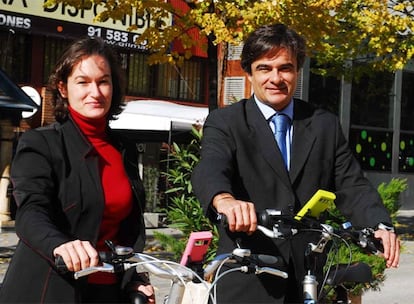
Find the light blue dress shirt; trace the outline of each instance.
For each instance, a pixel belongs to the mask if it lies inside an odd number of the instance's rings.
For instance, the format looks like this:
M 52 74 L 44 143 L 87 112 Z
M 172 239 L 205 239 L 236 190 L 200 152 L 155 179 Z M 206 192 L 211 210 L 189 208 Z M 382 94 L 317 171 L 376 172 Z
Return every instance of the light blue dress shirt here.
M 287 131 L 286 134 L 287 162 L 287 168 L 290 168 L 291 145 L 293 133 L 293 109 L 294 105 L 293 100 L 288 104 L 288 106 L 281 111 L 280 112 L 276 111 L 271 107 L 265 104 L 258 100 L 256 96 L 254 96 L 255 101 L 261 112 L 268 123 L 273 133 L 275 132 L 274 127 L 274 126 L 271 120 L 273 116 L 277 113 L 282 113 L 286 115 L 290 118 L 291 122 L 290 126 Z

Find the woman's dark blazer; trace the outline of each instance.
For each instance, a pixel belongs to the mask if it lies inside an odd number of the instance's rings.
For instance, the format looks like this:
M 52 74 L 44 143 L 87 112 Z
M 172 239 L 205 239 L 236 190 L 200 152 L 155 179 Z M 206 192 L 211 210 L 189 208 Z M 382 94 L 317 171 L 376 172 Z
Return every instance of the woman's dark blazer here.
M 76 303 L 79 299 L 77 287 L 85 283 L 86 279 L 74 281 L 69 274 L 65 276 L 59 275 L 54 267 L 53 249 L 62 244 L 75 239 L 88 240 L 96 245 L 104 208 L 104 198 L 98 166 L 98 156 L 91 145 L 70 118 L 63 124 L 56 123 L 50 126 L 28 131 L 20 138 L 11 169 L 11 175 L 14 188 L 14 197 L 18 207 L 16 217 L 16 233 L 20 239 L 0 291 L 0 302 L 43 303 Z M 122 223 L 119 233 L 120 245 L 131 246 L 137 251 L 142 251 L 145 243 L 145 231 L 142 212 L 145 198 L 142 183 L 139 177 L 136 150 L 134 146 L 129 147 L 126 141 L 118 140 L 116 144 L 119 148 L 123 157 L 125 168 L 130 180 L 135 198 L 132 212 Z
M 192 181 L 194 191 L 211 218 L 214 219 L 214 212 L 209 205 L 216 194 L 224 192 L 232 193 L 237 199 L 253 202 L 257 211 L 269 208 L 277 209 L 291 214 L 296 213 L 311 197 L 319 189 L 336 192 L 336 204 L 340 211 L 356 226 L 374 226 L 380 222 L 391 222 L 377 192 L 363 176 L 359 165 L 354 157 L 342 132 L 338 118 L 329 112 L 314 108 L 311 104 L 294 99 L 293 133 L 290 168 L 289 173 L 285 168 L 282 158 L 269 125 L 254 100 L 250 98 L 238 102 L 228 107 L 211 112 L 204 125 L 202 142 L 201 161 L 193 172 Z M 285 242 L 269 242 L 257 232 L 251 236 L 228 233 L 221 226 L 218 253 L 230 252 L 235 246 L 236 239 L 243 245 L 259 253 L 280 254 L 287 262 L 294 260 L 299 281 L 303 272 L 303 245 Z M 241 282 L 248 282 L 242 277 L 239 284 L 231 283 L 226 291 L 247 288 L 260 294 L 260 287 L 252 284 L 248 287 Z

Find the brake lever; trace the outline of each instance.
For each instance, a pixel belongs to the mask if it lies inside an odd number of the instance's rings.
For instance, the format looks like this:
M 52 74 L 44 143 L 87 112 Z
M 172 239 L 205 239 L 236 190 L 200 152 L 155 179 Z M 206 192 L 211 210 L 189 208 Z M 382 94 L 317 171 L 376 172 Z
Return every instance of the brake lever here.
M 374 254 L 378 255 L 382 253 L 383 253 L 384 249 L 382 244 L 380 240 L 379 240 L 374 237 L 375 232 L 374 229 L 370 228 L 366 228 L 362 230 L 361 231 L 359 235 L 358 244 L 364 249 Z
M 97 266 L 91 267 L 78 271 L 74 273 L 74 277 L 76 280 L 80 278 L 81 277 L 86 276 L 93 273 L 98 272 L 114 273 L 115 271 L 115 269 L 113 265 L 107 263 L 103 263 L 101 266 Z
M 326 246 L 332 239 L 332 235 L 334 231 L 333 227 L 327 224 L 321 224 L 322 232 L 321 237 L 319 240 L 317 244 L 309 243 L 310 249 L 313 252 L 320 253 L 324 252 Z

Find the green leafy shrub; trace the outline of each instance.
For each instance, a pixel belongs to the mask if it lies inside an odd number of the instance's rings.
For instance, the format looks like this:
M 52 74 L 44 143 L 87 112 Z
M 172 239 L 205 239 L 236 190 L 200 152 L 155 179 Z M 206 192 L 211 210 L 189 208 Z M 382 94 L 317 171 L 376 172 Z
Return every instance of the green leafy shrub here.
M 350 244 L 352 258 L 351 263 L 356 262 L 364 262 L 370 266 L 373 274 L 373 280 L 368 283 L 363 283 L 347 286 L 350 294 L 355 295 L 361 295 L 365 291 L 369 289 L 371 290 L 378 291 L 386 278 L 384 272 L 386 268 L 386 261 L 381 257 L 364 252 L 361 248 L 353 244 Z M 401 205 L 400 202 L 400 194 L 407 189 L 407 179 L 401 179 L 393 178 L 387 183 L 381 183 L 377 189 L 383 201 L 385 206 L 391 215 L 394 226 L 396 223 L 396 214 Z M 328 254 L 328 259 L 333 259 L 337 263 L 348 263 L 350 255 L 349 248 L 343 243 L 338 243 L 338 251 L 333 250 Z M 341 218 L 345 221 L 337 209 L 332 209 L 331 214 L 336 218 Z
M 393 223 L 396 223 L 396 217 L 397 213 L 401 206 L 400 200 L 399 198 L 401 193 L 405 191 L 408 187 L 406 179 L 393 178 L 389 183 L 381 183 L 378 187 L 378 191 L 380 194 L 387 209 L 390 213 Z
M 146 202 L 147 202 L 145 211 L 150 212 L 156 212 L 160 211 L 160 206 L 161 196 L 159 192 L 158 185 L 160 173 L 158 168 L 149 166 L 145 167 L 144 166 L 143 183 L 144 187 L 146 196 Z
M 164 173 L 168 183 L 168 189 L 166 192 L 169 198 L 168 206 L 165 210 L 169 227 L 179 229 L 183 234 L 183 238 L 178 240 L 175 237 L 156 232 L 155 236 L 165 248 L 173 253 L 174 257 L 178 260 L 185 248 L 189 236 L 191 232 L 202 231 L 212 231 L 214 237 L 207 256 L 207 261 L 213 256 L 217 247 L 217 243 L 218 233 L 216 228 L 208 219 L 205 215 L 200 203 L 192 191 L 191 178 L 191 174 L 194 168 L 199 161 L 200 150 L 201 132 L 193 128 L 192 133 L 194 138 L 189 144 L 180 146 L 174 142 L 169 155 L 170 164 L 167 172 Z

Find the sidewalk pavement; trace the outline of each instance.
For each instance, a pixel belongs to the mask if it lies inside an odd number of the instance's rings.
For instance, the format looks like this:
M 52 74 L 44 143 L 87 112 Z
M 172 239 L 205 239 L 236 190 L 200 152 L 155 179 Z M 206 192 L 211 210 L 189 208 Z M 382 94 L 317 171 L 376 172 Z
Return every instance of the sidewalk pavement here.
M 413 274 L 414 272 L 414 210 L 400 210 L 396 221 L 401 225 L 396 228 L 401 237 L 402 251 L 400 257 L 400 264 L 399 268 L 386 269 L 385 273 L 386 277 L 383 286 L 380 287 L 380 291 L 369 291 L 365 293 L 362 298 L 362 302 L 368 304 L 372 303 L 379 304 L 409 304 L 414 302 Z
M 414 295 L 413 281 L 414 265 L 414 210 L 407 210 L 405 211 L 400 211 L 397 221 L 402 225 L 399 229 L 402 239 L 402 246 L 403 250 L 400 259 L 400 267 L 397 269 L 386 269 L 386 279 L 383 286 L 380 287 L 380 291 L 368 291 L 362 296 L 362 304 L 408 304 L 413 303 Z M 12 256 L 17 240 L 13 227 L 0 230 L 0 283 L 2 282 L 8 266 L 8 258 Z M 152 276 L 151 280 L 156 290 L 156 299 L 157 303 L 163 303 L 164 296 L 168 294 L 171 281 Z M 165 228 L 161 232 L 168 234 L 180 234 L 176 229 Z M 148 240 L 151 242 L 154 231 L 161 231 L 157 229 L 147 229 Z
M 402 241 L 403 251 L 400 256 L 400 264 L 399 268 L 387 269 L 385 271 L 386 278 L 383 286 L 380 287 L 380 291 L 369 291 L 362 295 L 362 299 L 363 303 L 387 304 L 408 304 L 413 303 L 414 295 L 413 281 L 414 265 L 414 241 Z

